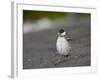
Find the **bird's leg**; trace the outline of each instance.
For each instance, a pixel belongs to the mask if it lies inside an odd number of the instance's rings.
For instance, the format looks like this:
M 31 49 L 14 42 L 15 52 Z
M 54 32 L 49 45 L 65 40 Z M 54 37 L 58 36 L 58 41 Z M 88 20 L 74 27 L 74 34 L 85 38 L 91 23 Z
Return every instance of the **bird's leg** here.
M 68 54 L 69 55 L 65 55 L 63 56 L 67 58 L 71 55 Z

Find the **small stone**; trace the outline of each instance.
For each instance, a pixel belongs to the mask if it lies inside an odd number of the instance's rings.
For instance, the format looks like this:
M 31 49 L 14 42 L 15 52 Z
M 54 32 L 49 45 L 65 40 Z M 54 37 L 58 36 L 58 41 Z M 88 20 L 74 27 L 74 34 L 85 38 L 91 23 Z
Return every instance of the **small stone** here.
M 31 61 L 31 59 L 28 59 L 28 61 Z
M 73 56 L 76 58 L 78 58 L 78 56 Z

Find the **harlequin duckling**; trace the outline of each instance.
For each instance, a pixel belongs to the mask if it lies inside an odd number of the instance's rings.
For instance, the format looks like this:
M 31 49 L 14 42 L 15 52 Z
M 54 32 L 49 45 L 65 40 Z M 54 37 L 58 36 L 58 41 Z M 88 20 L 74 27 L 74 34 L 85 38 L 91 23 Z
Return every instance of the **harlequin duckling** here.
M 60 29 L 58 33 L 57 41 L 56 42 L 56 46 L 58 54 L 62 55 L 66 57 L 68 56 L 71 49 L 69 42 L 69 40 L 72 40 L 70 38 L 66 39 L 65 37 L 66 35 L 66 31 L 65 33 L 64 29 Z

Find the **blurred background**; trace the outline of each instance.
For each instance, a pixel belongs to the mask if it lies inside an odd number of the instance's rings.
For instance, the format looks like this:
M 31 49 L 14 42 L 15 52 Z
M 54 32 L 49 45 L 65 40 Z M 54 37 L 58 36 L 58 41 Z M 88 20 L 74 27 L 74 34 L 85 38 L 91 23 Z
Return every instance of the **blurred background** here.
M 91 59 L 90 52 L 90 31 L 91 15 L 87 13 L 75 13 L 61 12 L 37 11 L 23 10 L 23 68 L 26 69 L 43 68 L 63 67 L 67 67 L 84 66 L 90 66 L 91 64 L 90 57 Z M 73 57 L 73 58 L 69 60 L 59 64 L 55 66 L 52 62 L 54 62 L 55 58 L 58 57 L 59 59 L 59 56 L 56 50 L 56 44 L 57 34 L 59 30 L 59 29 L 63 28 L 68 34 L 67 36 L 72 38 L 73 39 L 70 43 L 72 50 L 70 54 L 74 56 L 79 56 L 77 59 Z
M 81 18 L 87 15 L 88 17 L 88 14 L 73 13 L 58 12 L 54 12 L 40 11 L 34 11 L 24 10 L 23 13 L 23 21 L 24 25 L 23 23 L 24 29 L 24 33 L 28 33 L 32 32 L 36 31 L 34 32 L 42 30 L 50 29 L 58 27 L 62 27 L 68 25 L 66 26 L 70 26 L 83 23 L 84 22 L 81 22 L 77 23 L 77 16 L 78 18 L 78 22 L 79 20 L 80 22 L 79 17 Z

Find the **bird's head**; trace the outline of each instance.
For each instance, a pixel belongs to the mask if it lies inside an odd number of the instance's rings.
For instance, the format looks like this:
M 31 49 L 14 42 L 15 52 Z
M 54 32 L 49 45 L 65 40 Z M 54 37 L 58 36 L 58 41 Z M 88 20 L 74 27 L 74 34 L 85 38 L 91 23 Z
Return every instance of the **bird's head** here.
M 64 29 L 60 29 L 58 33 L 59 34 L 57 35 L 62 37 L 66 35 L 66 31 L 65 33 Z

